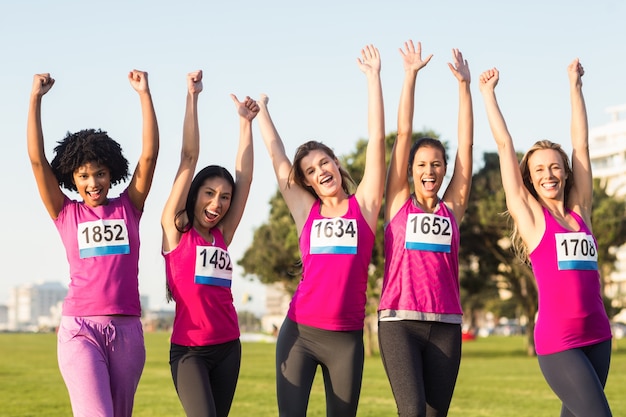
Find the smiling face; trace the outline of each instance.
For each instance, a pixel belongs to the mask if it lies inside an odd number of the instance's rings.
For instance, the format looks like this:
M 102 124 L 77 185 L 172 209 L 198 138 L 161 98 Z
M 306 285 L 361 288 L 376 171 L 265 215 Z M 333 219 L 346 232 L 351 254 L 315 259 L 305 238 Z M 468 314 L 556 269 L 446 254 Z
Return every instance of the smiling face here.
M 418 198 L 421 197 L 425 199 L 431 198 L 435 198 L 440 189 L 446 174 L 446 166 L 444 156 L 441 150 L 435 147 L 434 146 L 420 146 L 415 153 L 412 166 L 411 167 L 410 174 L 413 179 L 415 193 Z
M 562 156 L 557 150 L 549 149 L 540 149 L 533 152 L 528 159 L 528 173 L 530 177 L 530 181 L 538 197 L 542 199 L 551 199 L 564 200 L 565 186 L 568 177 Z
M 342 184 L 343 180 L 339 168 L 338 162 L 326 153 L 320 150 L 312 150 L 300 160 L 300 168 L 304 177 L 304 184 L 313 188 L 313 189 L 318 196 L 331 196 L 343 191 Z
M 212 177 L 205 180 L 198 190 L 197 196 L 194 208 L 194 228 L 202 230 L 211 229 L 226 215 L 230 207 L 232 196 L 232 186 L 226 179 L 219 177 Z
M 109 168 L 94 162 L 89 162 L 75 169 L 73 176 L 73 182 L 76 187 L 78 192 L 86 204 L 92 207 L 96 207 L 107 203 L 107 197 L 111 184 L 111 174 Z

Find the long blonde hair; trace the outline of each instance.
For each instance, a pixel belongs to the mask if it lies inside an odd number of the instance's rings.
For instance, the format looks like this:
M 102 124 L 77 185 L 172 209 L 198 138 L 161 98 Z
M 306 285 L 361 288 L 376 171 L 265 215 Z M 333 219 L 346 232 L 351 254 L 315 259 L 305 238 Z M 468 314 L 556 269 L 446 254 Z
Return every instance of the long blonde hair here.
M 572 188 L 574 179 L 572 170 L 568 155 L 562 148 L 560 144 L 547 140 L 540 140 L 535 143 L 523 156 L 519 164 L 521 176 L 525 187 L 533 197 L 539 201 L 539 197 L 532 183 L 528 162 L 533 153 L 539 150 L 544 150 L 548 149 L 557 151 L 560 155 L 562 159 L 565 172 L 567 176 L 564 189 L 564 200 L 567 208 L 568 206 L 568 200 L 571 188 Z M 511 237 L 511 241 L 513 249 L 516 255 L 523 263 L 529 263 L 528 254 L 528 249 L 522 240 L 517 225 L 513 222 Z

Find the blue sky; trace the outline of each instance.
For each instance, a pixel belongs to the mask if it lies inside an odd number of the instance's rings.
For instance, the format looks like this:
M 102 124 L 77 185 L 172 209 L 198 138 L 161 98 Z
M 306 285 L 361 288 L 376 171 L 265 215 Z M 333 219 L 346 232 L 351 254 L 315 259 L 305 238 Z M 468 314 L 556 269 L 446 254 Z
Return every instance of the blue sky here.
M 204 90 L 200 98 L 201 166 L 216 163 L 233 170 L 239 124 L 229 93 L 257 98 L 261 92 L 270 96 L 270 110 L 290 156 L 299 144 L 313 138 L 329 144 L 339 155 L 352 151 L 357 140 L 367 135 L 365 78 L 356 65 L 362 46 L 372 43 L 381 51 L 387 133 L 396 130 L 397 104 L 404 71 L 398 49 L 407 38 L 422 42 L 424 54 L 433 53 L 435 57 L 419 75 L 414 128 L 432 128 L 453 146 L 456 139 L 457 83 L 447 67 L 453 47 L 459 48 L 470 63 L 475 114 L 475 161 L 479 167 L 483 152 L 495 150 L 477 86 L 479 72 L 494 66 L 500 70 L 499 101 L 519 151 L 525 149 L 536 140 L 546 138 L 566 144 L 569 140 L 569 100 L 566 67 L 577 56 L 587 70 L 583 81 L 591 127 L 607 123 L 606 107 L 626 103 L 626 28 L 623 23 L 626 3 L 617 0 L 500 2 L 410 1 L 248 1 L 226 2 L 153 0 L 93 2 L 56 0 L 0 3 L 0 136 L 4 144 L 0 157 L 0 172 L 6 180 L 0 210 L 4 232 L 0 241 L 0 305 L 7 300 L 11 286 L 40 280 L 68 282 L 68 268 L 60 239 L 38 196 L 26 152 L 25 139 L 27 108 L 33 73 L 50 72 L 57 82 L 43 101 L 43 123 L 48 159 L 55 144 L 68 131 L 101 127 L 120 143 L 133 167 L 139 154 L 141 126 L 139 100 L 125 77 L 132 68 L 147 70 L 161 134 L 161 151 L 152 191 L 147 201 L 141 227 L 140 291 L 150 297 L 150 308 L 164 307 L 164 271 L 160 248 L 160 214 L 178 164 L 186 89 L 185 74 L 196 69 L 204 70 Z M 251 243 L 253 230 L 267 219 L 269 199 L 276 189 L 274 175 L 255 123 L 255 175 L 248 206 L 230 251 L 237 260 Z M 262 312 L 264 290 L 259 284 L 237 277 L 232 288 L 238 308 Z M 240 302 L 244 293 L 251 293 L 253 301 L 245 305 Z M 117 196 L 121 188 L 111 190 Z

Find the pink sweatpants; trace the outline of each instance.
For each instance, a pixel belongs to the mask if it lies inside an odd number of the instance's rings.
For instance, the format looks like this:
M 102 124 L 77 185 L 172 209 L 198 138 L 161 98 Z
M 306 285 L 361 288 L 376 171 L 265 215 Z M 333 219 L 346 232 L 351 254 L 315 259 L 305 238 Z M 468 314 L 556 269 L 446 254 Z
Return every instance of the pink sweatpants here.
M 132 415 L 134 397 L 143 369 L 146 358 L 142 326 L 139 317 L 129 316 L 96 316 L 82 317 L 62 316 L 58 334 L 57 352 L 59 368 L 68 390 L 74 417 L 128 417 Z

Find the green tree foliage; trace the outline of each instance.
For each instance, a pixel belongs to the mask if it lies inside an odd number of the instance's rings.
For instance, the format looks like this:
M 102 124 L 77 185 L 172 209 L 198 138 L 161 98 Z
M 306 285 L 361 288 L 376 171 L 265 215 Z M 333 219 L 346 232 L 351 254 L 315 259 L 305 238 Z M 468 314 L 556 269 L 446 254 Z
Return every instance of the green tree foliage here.
M 497 154 L 485 153 L 483 167 L 473 175 L 471 192 L 467 210 L 460 226 L 461 241 L 459 258 L 461 295 L 464 312 L 473 329 L 476 325 L 477 314 L 485 310 L 494 311 L 499 316 L 498 307 L 500 303 L 498 289 L 504 289 L 507 285 L 506 279 L 501 279 L 499 283 L 497 277 L 502 274 L 500 265 L 510 265 L 513 261 L 513 253 L 507 248 L 508 221 L 504 213 L 506 209 L 504 195 L 500 177 L 499 162 Z
M 534 353 L 533 330 L 538 298 L 532 272 L 528 266 L 517 258 L 512 250 L 509 238 L 512 224 L 510 218 L 506 213 L 506 202 L 500 174 L 498 153 L 484 153 L 483 158 L 484 162 L 483 167 L 474 174 L 469 204 L 461 226 L 460 270 L 461 297 L 466 319 L 474 328 L 478 313 L 490 311 L 497 317 L 506 316 L 510 318 L 522 316 L 532 318 L 527 322 L 528 346 L 529 355 Z M 501 294 L 507 294 L 510 298 L 503 299 Z
M 276 282 L 282 282 L 288 292 L 293 293 L 301 277 L 301 266 L 297 234 L 295 226 L 287 206 L 278 189 L 270 200 L 270 213 L 268 221 L 255 230 L 252 243 L 238 263 L 243 269 L 245 275 L 255 275 L 263 284 L 270 284 Z
M 592 222 L 594 235 L 598 243 L 598 263 L 599 269 L 603 278 L 603 285 L 609 284 L 611 272 L 615 271 L 616 253 L 615 248 L 626 243 L 626 201 L 622 198 L 618 198 L 608 195 L 606 188 L 606 184 L 597 179 L 594 180 L 593 201 Z M 618 313 L 621 308 L 625 307 L 622 299 L 610 300 L 605 297 L 605 306 L 610 317 Z

